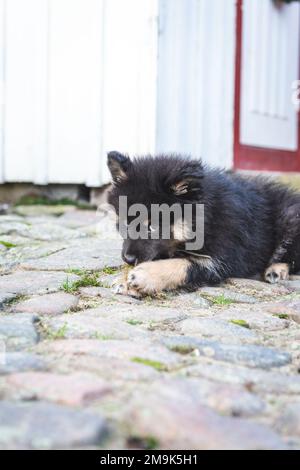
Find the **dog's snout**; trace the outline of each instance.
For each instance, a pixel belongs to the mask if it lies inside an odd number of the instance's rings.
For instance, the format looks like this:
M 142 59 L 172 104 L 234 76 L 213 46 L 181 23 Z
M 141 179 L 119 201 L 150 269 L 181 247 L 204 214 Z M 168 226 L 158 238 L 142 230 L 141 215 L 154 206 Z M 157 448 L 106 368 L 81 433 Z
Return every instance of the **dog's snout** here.
M 131 265 L 135 265 L 137 260 L 136 256 L 133 254 L 125 253 L 123 256 L 124 261 L 128 264 Z

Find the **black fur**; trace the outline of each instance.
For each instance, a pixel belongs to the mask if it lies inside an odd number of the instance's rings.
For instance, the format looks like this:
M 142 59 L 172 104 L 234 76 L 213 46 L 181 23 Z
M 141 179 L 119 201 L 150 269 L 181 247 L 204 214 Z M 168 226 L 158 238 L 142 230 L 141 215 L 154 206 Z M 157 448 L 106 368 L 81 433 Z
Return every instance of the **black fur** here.
M 207 167 L 197 160 L 192 160 L 177 155 L 153 157 L 149 156 L 137 158 L 131 161 L 126 156 L 113 152 L 108 157 L 110 166 L 117 161 L 120 166 L 120 178 L 117 173 L 115 164 L 113 175 L 115 183 L 109 197 L 109 201 L 118 213 L 118 197 L 125 194 L 128 198 L 128 204 L 143 203 L 150 209 L 151 204 L 202 203 L 205 207 L 205 243 L 201 253 L 208 255 L 217 262 L 215 270 L 209 270 L 192 261 L 187 274 L 186 287 L 194 287 L 206 284 L 216 284 L 229 277 L 250 277 L 263 273 L 270 264 L 278 262 L 288 263 L 292 272 L 297 272 L 300 268 L 300 194 L 293 191 L 275 182 L 259 177 L 247 177 Z M 176 250 L 172 244 L 164 240 L 124 240 L 123 254 L 124 260 L 129 253 L 138 263 L 164 258 L 188 256 Z M 187 186 L 187 193 L 180 195 L 174 194 L 174 185 L 184 180 Z

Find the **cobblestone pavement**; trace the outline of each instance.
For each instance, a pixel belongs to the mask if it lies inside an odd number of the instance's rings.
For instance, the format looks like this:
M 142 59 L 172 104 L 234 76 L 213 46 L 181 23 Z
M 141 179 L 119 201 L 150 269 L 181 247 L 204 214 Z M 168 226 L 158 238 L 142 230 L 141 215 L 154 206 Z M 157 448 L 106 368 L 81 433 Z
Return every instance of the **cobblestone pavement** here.
M 102 233 L 94 213 L 67 206 L 23 206 L 0 218 L 0 448 L 84 448 L 107 449 L 145 448 L 194 449 L 261 449 L 300 448 L 300 276 L 276 285 L 268 285 L 258 280 L 232 279 L 220 287 L 207 287 L 188 294 L 183 292 L 164 294 L 155 299 L 147 298 L 141 300 L 114 294 L 113 285 L 120 276 L 124 275 L 118 242 L 109 240 L 108 233 Z

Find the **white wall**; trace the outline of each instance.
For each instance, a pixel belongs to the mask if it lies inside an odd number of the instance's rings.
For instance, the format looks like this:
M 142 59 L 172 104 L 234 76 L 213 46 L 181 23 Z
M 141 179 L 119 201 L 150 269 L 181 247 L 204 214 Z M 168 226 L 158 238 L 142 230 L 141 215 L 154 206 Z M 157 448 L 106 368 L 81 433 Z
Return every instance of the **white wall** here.
M 177 151 L 203 157 L 213 163 L 230 166 L 232 162 L 235 0 L 121 0 L 0 0 L 0 181 L 14 182 L 55 183 L 84 183 L 90 186 L 97 186 L 109 181 L 106 166 L 106 151 L 114 149 L 130 153 L 145 153 Z
M 160 18 L 158 84 L 157 151 L 162 152 L 172 151 L 186 153 L 215 165 L 231 167 L 233 162 L 234 81 L 235 69 L 236 0 L 160 0 Z
M 4 117 L 4 0 L 0 0 L 0 185 L 4 180 L 4 121 L 3 123 Z
M 113 149 L 140 153 L 153 152 L 155 147 L 156 79 L 157 55 L 157 0 L 0 0 L 0 180 L 8 182 L 61 183 L 85 183 L 93 187 L 108 181 L 105 153 Z

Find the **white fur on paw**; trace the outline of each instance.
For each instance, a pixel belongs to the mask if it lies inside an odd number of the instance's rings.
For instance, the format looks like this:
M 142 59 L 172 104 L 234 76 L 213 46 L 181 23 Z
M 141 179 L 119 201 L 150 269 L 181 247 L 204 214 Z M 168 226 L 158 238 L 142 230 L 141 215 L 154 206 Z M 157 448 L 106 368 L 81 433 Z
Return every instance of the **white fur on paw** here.
M 123 283 L 116 285 L 113 290 L 114 294 L 121 295 L 129 296 L 132 297 L 140 299 L 141 295 L 137 290 L 130 288 L 129 288 L 128 284 L 124 283 Z
M 152 294 L 160 290 L 157 285 L 159 284 L 158 279 L 154 279 L 153 275 L 150 271 L 147 266 L 140 265 L 130 271 L 128 275 L 127 284 L 129 289 L 134 289 L 141 293 L 146 294 Z
M 127 287 L 125 283 L 120 283 L 122 284 L 116 284 L 118 285 L 114 286 L 113 290 L 114 294 L 125 295 L 127 294 Z
M 269 266 L 265 272 L 264 277 L 265 281 L 269 283 L 273 284 L 277 283 L 282 280 L 288 280 L 289 278 L 289 268 L 288 264 L 284 263 L 275 263 L 270 266 Z

